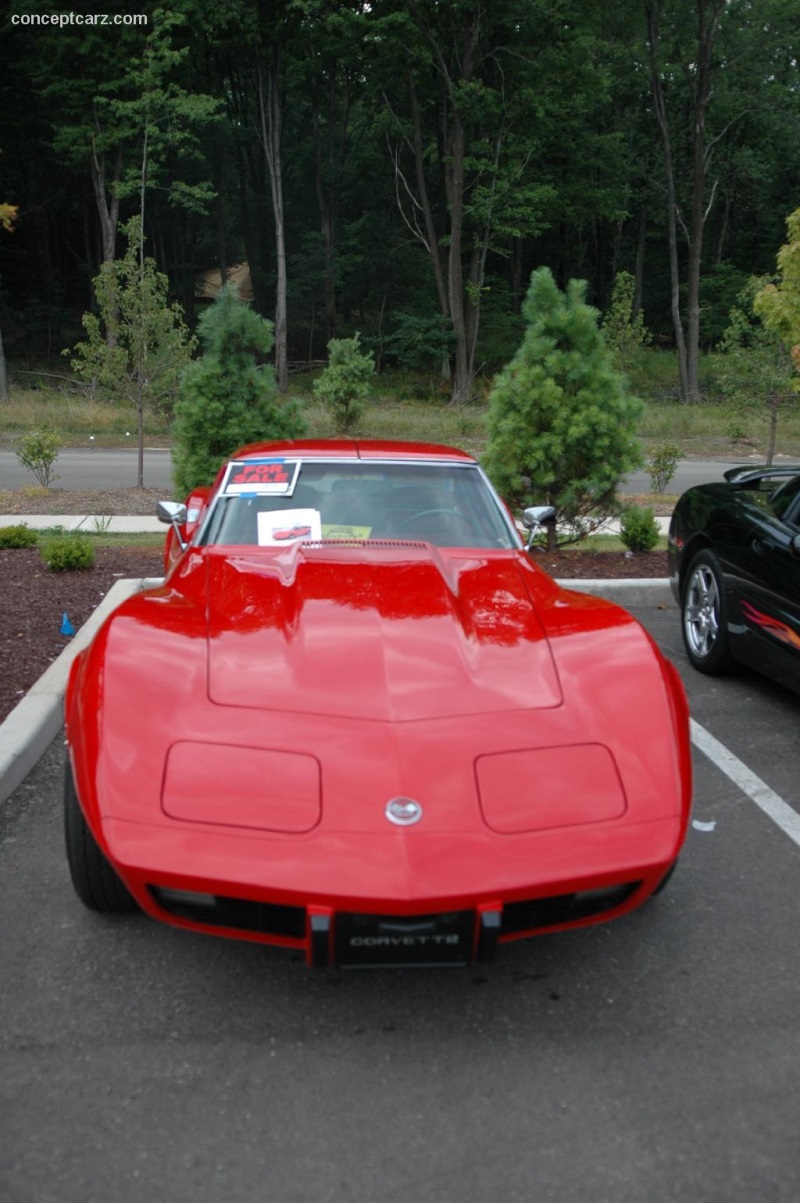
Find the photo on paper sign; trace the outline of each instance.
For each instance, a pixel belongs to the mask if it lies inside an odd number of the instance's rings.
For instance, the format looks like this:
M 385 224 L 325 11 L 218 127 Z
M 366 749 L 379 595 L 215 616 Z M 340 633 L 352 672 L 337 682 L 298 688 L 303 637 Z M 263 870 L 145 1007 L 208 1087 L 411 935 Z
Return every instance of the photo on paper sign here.
M 257 515 L 258 527 L 258 542 L 260 546 L 277 546 L 300 540 L 320 541 L 322 536 L 320 511 L 310 508 L 290 510 L 261 512 Z

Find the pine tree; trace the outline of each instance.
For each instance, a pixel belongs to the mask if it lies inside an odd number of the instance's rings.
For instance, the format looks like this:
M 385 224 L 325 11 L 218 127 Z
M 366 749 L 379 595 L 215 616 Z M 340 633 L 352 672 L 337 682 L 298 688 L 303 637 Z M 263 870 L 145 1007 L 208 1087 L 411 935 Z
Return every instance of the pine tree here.
M 489 447 L 483 464 L 509 505 L 552 504 L 558 510 L 559 542 L 568 542 L 593 529 L 618 508 L 615 489 L 621 477 L 641 463 L 641 450 L 634 434 L 642 404 L 627 393 L 622 375 L 614 368 L 611 354 L 598 327 L 598 313 L 585 302 L 585 282 L 573 280 L 562 294 L 548 268 L 533 273 L 523 310 L 528 326 L 519 350 L 496 379 L 490 398 L 488 421 Z M 555 545 L 555 531 L 549 539 Z
M 635 280 L 631 274 L 623 271 L 618 273 L 615 279 L 610 309 L 606 315 L 602 325 L 603 334 L 606 342 L 615 355 L 617 365 L 621 371 L 628 371 L 634 358 L 651 342 L 651 336 L 644 323 L 643 313 L 635 311 Z
M 181 495 L 187 495 L 196 485 L 210 484 L 225 459 L 239 446 L 256 441 L 299 437 L 305 431 L 305 423 L 295 404 L 278 400 L 273 369 L 264 361 L 274 343 L 272 323 L 256 314 L 238 298 L 235 286 L 228 284 L 198 322 L 198 334 L 205 353 L 183 373 L 173 428 L 173 454 L 175 483 Z
M 331 339 L 328 345 L 329 359 L 328 365 L 314 383 L 314 393 L 323 403 L 332 417 L 335 429 L 339 433 L 348 434 L 352 432 L 363 414 L 375 374 L 373 353 L 360 351 L 360 335 L 358 331 L 351 339 Z

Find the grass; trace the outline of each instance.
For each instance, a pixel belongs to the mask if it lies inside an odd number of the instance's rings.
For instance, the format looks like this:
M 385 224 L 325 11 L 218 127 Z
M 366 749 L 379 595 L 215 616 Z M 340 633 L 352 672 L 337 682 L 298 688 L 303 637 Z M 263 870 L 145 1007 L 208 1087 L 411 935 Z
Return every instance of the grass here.
M 99 533 L 88 530 L 80 533 L 90 540 L 95 548 L 150 550 L 163 551 L 165 536 L 159 533 L 125 533 L 119 534 Z M 591 536 L 577 543 L 568 545 L 563 550 L 625 552 L 626 548 L 619 536 L 602 534 Z M 66 528 L 57 526 L 36 531 L 41 540 L 68 533 Z M 661 537 L 654 550 L 667 550 L 666 537 Z
M 89 539 L 95 548 L 150 550 L 163 550 L 165 540 L 166 528 L 164 534 L 157 532 L 133 532 L 119 533 L 97 532 L 90 529 L 70 530 L 65 526 L 55 526 L 36 529 L 37 542 L 58 537 L 72 537 L 76 536 Z
M 136 445 L 137 417 L 135 408 L 124 404 L 112 405 L 65 387 L 44 386 L 40 388 L 11 387 L 9 400 L 2 405 L 2 428 L 0 435 L 3 443 L 13 443 L 15 438 L 36 427 L 43 427 L 57 431 L 65 447 L 86 445 L 91 436 L 98 446 Z M 145 431 L 150 440 L 156 439 L 164 446 L 169 445 L 169 426 L 165 420 L 159 420 L 149 415 Z
M 665 351 L 647 351 L 631 373 L 632 389 L 646 400 L 638 432 L 646 450 L 667 442 L 678 444 L 684 456 L 744 459 L 765 455 L 768 427 L 757 411 L 741 411 L 723 403 L 707 401 L 689 406 L 676 401 L 675 357 Z M 448 404 L 440 382 L 427 376 L 407 373 L 384 373 L 376 378 L 375 398 L 356 432 L 364 437 L 427 441 L 455 445 L 478 455 L 485 449 L 488 381 L 480 382 L 482 400 L 461 407 Z M 46 374 L 38 378 L 28 373 L 17 382 L 12 374 L 10 397 L 0 412 L 0 441 L 7 446 L 37 425 L 57 430 L 64 447 L 88 445 L 115 447 L 136 445 L 136 413 L 130 406 L 109 404 L 78 390 L 61 377 L 55 382 Z M 312 394 L 313 375 L 305 374 L 290 378 L 290 395 L 301 404 L 312 437 L 329 437 L 335 433 L 330 416 Z M 800 459 L 800 404 L 780 417 L 778 453 Z M 145 431 L 147 445 L 169 446 L 169 422 L 148 414 Z M 705 367 L 705 378 L 713 395 L 711 368 Z

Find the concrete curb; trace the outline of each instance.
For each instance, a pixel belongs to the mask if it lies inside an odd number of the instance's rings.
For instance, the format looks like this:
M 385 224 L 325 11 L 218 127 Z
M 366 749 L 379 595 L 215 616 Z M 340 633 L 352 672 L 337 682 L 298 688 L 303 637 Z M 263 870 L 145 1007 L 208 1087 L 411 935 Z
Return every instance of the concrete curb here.
M 124 533 L 157 533 L 165 536 L 166 526 L 155 516 L 135 516 L 73 515 L 66 514 L 50 515 L 43 514 L 33 515 L 18 515 L 0 514 L 0 528 L 21 525 L 40 531 L 58 528 L 70 533 L 79 532 L 92 534 L 103 533 L 119 534 Z
M 107 616 L 129 597 L 141 590 L 161 583 L 159 579 L 122 579 L 115 583 L 84 625 L 78 631 L 70 643 L 35 683 L 28 692 L 0 725 L 0 804 L 6 800 L 36 764 L 61 728 L 63 722 L 62 705 L 70 668 L 75 657 L 90 641 Z
M 43 674 L 0 726 L 0 805 L 8 798 L 36 764 L 60 730 L 63 722 L 62 705 L 70 667 L 75 657 L 91 640 L 108 615 L 129 597 L 145 588 L 156 587 L 162 583 L 162 578 L 118 580 L 86 623 L 79 629 L 71 642 Z M 668 580 L 659 578 L 633 579 L 608 580 L 558 580 L 563 588 L 604 597 L 622 606 L 641 605 L 665 606 L 674 602 Z
M 557 583 L 564 589 L 584 592 L 603 597 L 623 607 L 634 605 L 649 605 L 661 607 L 676 604 L 670 587 L 669 578 L 619 578 L 615 579 L 586 579 L 558 580 Z

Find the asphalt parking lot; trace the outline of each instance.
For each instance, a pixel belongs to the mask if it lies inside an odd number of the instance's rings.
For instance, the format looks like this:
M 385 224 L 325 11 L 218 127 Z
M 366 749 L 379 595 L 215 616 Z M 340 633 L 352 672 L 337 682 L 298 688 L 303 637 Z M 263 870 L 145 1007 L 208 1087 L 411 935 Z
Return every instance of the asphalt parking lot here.
M 311 973 L 291 956 L 172 930 L 139 917 L 112 919 L 91 915 L 73 897 L 63 856 L 60 807 L 62 749 L 58 740 L 0 813 L 0 1200 L 4 1203 L 140 1203 L 253 1203 L 507 1203 L 642 1203 L 795 1203 L 800 1197 L 797 1133 L 800 1116 L 800 846 L 769 814 L 799 813 L 800 699 L 752 675 L 716 681 L 691 672 L 682 649 L 675 606 L 636 605 L 634 611 L 682 671 L 699 739 L 707 732 L 717 759 L 695 750 L 695 818 L 679 868 L 664 894 L 624 921 L 505 947 L 496 965 L 455 971 Z

